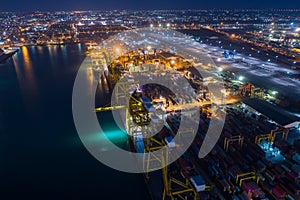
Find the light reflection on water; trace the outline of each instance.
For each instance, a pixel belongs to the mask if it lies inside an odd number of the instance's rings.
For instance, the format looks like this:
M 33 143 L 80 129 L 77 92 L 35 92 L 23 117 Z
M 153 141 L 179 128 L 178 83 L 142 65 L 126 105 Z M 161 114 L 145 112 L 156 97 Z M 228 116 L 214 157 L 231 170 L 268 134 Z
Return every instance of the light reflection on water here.
M 6 133 L 0 140 L 1 156 L 0 179 L 1 197 L 5 193 L 11 195 L 18 185 L 23 187 L 18 189 L 21 193 L 31 195 L 36 194 L 36 191 L 52 195 L 54 200 L 57 196 L 65 196 L 76 195 L 73 191 L 80 188 L 81 193 L 78 198 L 88 194 L 93 199 L 101 199 L 112 194 L 112 188 L 118 188 L 119 194 L 114 194 L 118 200 L 130 195 L 132 199 L 146 199 L 147 193 L 142 176 L 120 173 L 105 166 L 98 162 L 86 151 L 77 134 L 72 117 L 72 87 L 79 67 L 85 56 L 84 49 L 79 45 L 72 45 L 64 47 L 57 46 L 23 47 L 8 62 L 0 65 L 0 76 L 4 78 L 1 83 L 6 85 L 0 89 L 0 110 L 5 120 L 4 128 Z M 106 136 L 114 143 L 126 144 L 127 138 L 126 134 L 118 129 L 113 122 L 109 113 L 103 113 L 99 115 L 101 125 L 105 131 Z M 101 79 L 99 88 L 107 88 L 102 90 L 98 90 L 97 98 L 103 106 L 109 102 L 107 80 Z M 101 142 L 104 135 L 97 132 L 91 139 L 92 142 Z M 94 77 L 93 72 L 89 71 L 86 76 L 90 86 Z M 98 145 L 102 152 L 110 149 L 104 145 Z
M 28 47 L 22 47 L 19 52 L 15 58 L 13 58 L 13 61 L 21 90 L 24 101 L 28 103 L 33 102 L 37 103 L 38 97 L 37 91 L 38 87 L 38 85 L 36 81 L 36 77 L 34 72 L 31 58 L 29 52 Z
M 56 77 L 60 72 L 60 68 L 64 67 L 67 64 L 68 56 L 64 56 L 69 53 L 66 46 L 48 46 L 46 47 L 22 47 L 19 52 L 17 56 L 13 60 L 17 75 L 19 84 L 25 104 L 30 108 L 34 104 L 35 106 L 40 104 L 40 100 L 39 96 L 43 93 L 39 87 L 38 89 L 40 83 L 36 80 L 37 78 L 34 69 L 48 67 L 50 66 L 48 65 L 45 66 L 41 61 L 44 57 L 40 55 L 49 53 L 49 57 L 45 64 L 50 60 L 51 73 L 47 75 Z M 110 102 L 107 102 L 107 98 L 103 98 L 105 96 L 110 95 L 110 91 L 108 82 L 104 75 L 89 68 L 85 68 L 86 73 L 87 89 L 86 94 L 91 96 L 92 99 L 96 94 L 92 94 L 92 88 L 94 81 L 98 81 L 98 85 L 97 96 L 101 98 L 97 101 L 102 105 L 106 105 Z M 108 113 L 99 113 L 98 116 L 101 124 L 105 132 L 104 134 L 114 143 L 123 146 L 127 141 L 126 133 L 125 133 L 116 126 Z M 100 142 L 105 140 L 96 140 L 100 138 L 103 133 L 96 133 L 94 142 Z M 36 55 L 38 51 L 39 53 L 37 59 L 32 59 L 32 55 Z M 63 56 L 61 60 L 57 58 L 58 54 Z M 59 62 L 62 60 L 63 64 Z M 80 46 L 77 47 L 80 49 Z M 39 63 L 38 65 L 35 63 Z M 109 120 L 105 119 L 109 118 Z

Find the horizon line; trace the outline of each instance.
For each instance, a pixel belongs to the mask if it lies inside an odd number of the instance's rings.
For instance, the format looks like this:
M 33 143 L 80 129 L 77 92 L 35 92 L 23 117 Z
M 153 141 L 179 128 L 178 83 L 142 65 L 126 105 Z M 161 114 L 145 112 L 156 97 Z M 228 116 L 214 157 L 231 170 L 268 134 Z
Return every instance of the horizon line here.
M 300 10 L 300 8 L 228 8 L 230 9 L 224 8 L 213 8 L 185 9 L 181 9 L 177 8 L 179 9 L 100 9 L 95 10 L 91 9 L 92 10 L 86 9 L 78 10 L 76 9 L 72 10 L 74 9 L 67 10 L 69 9 L 63 10 L 39 10 L 41 9 L 24 11 L 19 10 L 13 11 L 1 11 L 0 9 L 0 13 L 8 13 L 35 12 L 89 12 L 93 11 L 91 12 L 116 11 L 210 11 L 208 10 L 221 11 L 225 10 L 228 11 L 237 11 L 235 10 L 244 11 L 264 11 L 268 10 L 275 11 L 291 11 Z

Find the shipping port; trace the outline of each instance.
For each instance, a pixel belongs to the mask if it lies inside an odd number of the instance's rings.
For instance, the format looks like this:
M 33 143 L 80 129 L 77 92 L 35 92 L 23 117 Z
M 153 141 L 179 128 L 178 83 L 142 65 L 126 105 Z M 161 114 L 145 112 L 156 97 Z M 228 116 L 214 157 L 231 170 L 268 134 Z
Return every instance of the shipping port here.
M 300 200 L 300 0 L 230 1 L 215 0 L 209 1 L 117 1 L 44 1 L 24 0 L 19 2 L 7 0 L 0 8 L 0 200 L 40 199 L 163 200 Z
M 290 199 L 300 199 L 300 155 L 299 118 L 287 113 L 276 112 L 276 108 L 264 99 L 263 88 L 259 88 L 250 83 L 237 82 L 219 73 L 214 73 L 218 78 L 225 79 L 221 100 L 209 91 L 209 85 L 218 82 L 213 76 L 203 77 L 198 73 L 194 62 L 168 49 L 155 49 L 149 46 L 146 48 L 121 54 L 119 48 L 117 50 L 120 54 L 107 65 L 107 58 L 104 53 L 96 49 L 90 49 L 88 54 L 91 59 L 89 65 L 90 73 L 102 76 L 109 84 L 113 96 L 117 97 L 115 102 L 109 105 L 95 108 L 95 112 L 107 112 L 120 110 L 121 126 L 128 134 L 128 150 L 145 154 L 142 159 L 143 167 L 147 172 L 143 174 L 152 200 L 166 199 L 236 200 L 253 199 L 277 200 Z M 199 150 L 203 144 L 207 143 L 207 134 L 212 118 L 221 118 L 222 113 L 226 114 L 223 130 L 209 154 L 201 158 Z M 167 79 L 166 75 L 175 86 L 182 86 L 179 79 L 184 79 L 192 86 L 176 96 L 175 92 L 159 84 L 143 84 L 134 78 L 139 76 L 139 80 L 148 80 L 154 77 L 163 80 Z M 165 165 L 173 154 L 181 148 L 177 142 L 189 140 L 190 136 L 194 138 L 193 142 L 180 158 L 165 167 Z M 161 158 L 156 156 L 155 151 L 165 148 L 169 149 L 161 153 Z M 179 126 L 183 121 L 191 128 L 182 130 Z M 265 112 L 260 106 L 270 106 L 270 112 Z M 158 134 L 149 137 L 145 137 L 150 132 L 158 132 Z M 179 136 L 179 140 L 174 141 L 175 136 Z M 214 101 L 221 101 L 217 106 Z M 272 117 L 272 113 L 278 115 Z M 188 120 L 183 116 L 189 116 Z M 199 67 L 208 68 L 204 65 Z

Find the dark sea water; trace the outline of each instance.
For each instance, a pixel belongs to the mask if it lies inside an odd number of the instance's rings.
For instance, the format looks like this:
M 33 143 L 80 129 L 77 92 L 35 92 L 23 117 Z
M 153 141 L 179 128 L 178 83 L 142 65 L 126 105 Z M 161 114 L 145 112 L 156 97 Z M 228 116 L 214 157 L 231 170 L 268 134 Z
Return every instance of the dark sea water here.
M 122 173 L 105 166 L 91 156 L 80 141 L 73 122 L 72 111 L 72 90 L 77 71 L 85 57 L 84 53 L 85 49 L 82 45 L 67 45 L 63 46 L 24 47 L 11 59 L 5 63 L 0 65 L 0 199 L 112 199 L 124 199 L 141 200 L 148 199 L 147 189 L 142 175 Z M 127 139 L 123 132 L 118 129 L 112 121 L 110 113 L 103 113 L 102 128 L 115 134 L 111 138 L 117 144 L 127 143 Z M 108 102 L 107 91 L 101 89 L 99 95 L 104 106 Z

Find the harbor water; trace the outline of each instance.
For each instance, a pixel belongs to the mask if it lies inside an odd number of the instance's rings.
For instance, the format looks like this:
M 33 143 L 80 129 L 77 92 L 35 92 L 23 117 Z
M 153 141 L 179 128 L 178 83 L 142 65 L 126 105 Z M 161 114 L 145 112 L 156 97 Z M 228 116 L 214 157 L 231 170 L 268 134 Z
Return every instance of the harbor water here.
M 49 199 L 124 199 L 130 195 L 130 199 L 147 200 L 148 194 L 142 174 L 128 174 L 111 169 L 93 158 L 85 148 L 81 142 L 75 128 L 72 115 L 72 90 L 77 71 L 85 57 L 85 49 L 82 44 L 74 45 L 21 47 L 19 52 L 11 59 L 4 63 L 0 64 L 0 199 Z M 100 114 L 102 127 L 109 138 L 115 143 L 121 146 L 128 144 L 126 134 L 114 124 L 111 113 L 107 112 Z M 99 100 L 105 105 L 109 99 L 109 90 L 100 89 Z M 98 88 L 105 88 L 108 86 L 102 85 Z

